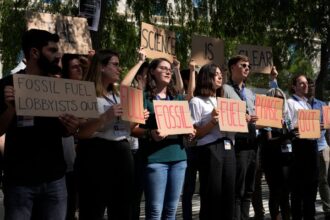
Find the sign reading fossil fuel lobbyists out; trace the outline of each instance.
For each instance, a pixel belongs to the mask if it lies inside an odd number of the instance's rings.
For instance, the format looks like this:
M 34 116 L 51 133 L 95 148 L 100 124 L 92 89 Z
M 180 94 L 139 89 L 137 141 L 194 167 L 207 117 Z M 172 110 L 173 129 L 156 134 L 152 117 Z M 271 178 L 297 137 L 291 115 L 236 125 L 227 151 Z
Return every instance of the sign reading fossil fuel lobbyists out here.
M 252 45 L 239 45 L 237 48 L 237 53 L 241 55 L 245 55 L 249 58 L 249 62 L 251 66 L 252 67 L 251 72 L 270 74 L 271 70 L 271 68 L 273 65 L 273 58 L 272 49 L 271 47 L 267 47 Z
M 175 32 L 174 32 L 160 28 L 157 27 L 147 23 L 142 22 L 141 29 L 141 44 L 140 46 L 144 48 L 147 57 L 153 59 L 162 57 L 167 59 L 171 62 L 173 61 L 173 57 L 175 54 L 175 43 L 176 41 L 175 36 Z
M 71 114 L 77 117 L 90 118 L 97 118 L 99 115 L 97 105 L 95 87 L 92 82 L 56 78 L 22 74 L 14 74 L 13 76 L 15 93 L 15 106 L 17 115 L 26 116 L 39 116 L 56 117 L 62 114 Z
M 321 134 L 320 129 L 320 110 L 298 110 L 298 129 L 300 137 L 301 138 L 319 138 Z
M 243 101 L 218 97 L 217 99 L 217 103 L 219 112 L 219 123 L 220 129 L 221 131 L 238 132 L 246 133 L 248 132 L 248 128 L 246 120 L 246 103 Z
M 256 95 L 255 110 L 257 117 L 258 115 L 258 120 L 256 121 L 256 125 L 267 126 L 271 127 L 282 128 L 282 124 L 283 104 L 283 100 L 278 98 L 271 97 L 263 95 Z
M 158 129 L 162 135 L 171 135 L 184 134 L 188 134 L 193 132 L 193 126 L 189 109 L 188 102 L 186 101 L 170 101 L 154 100 L 153 103 L 155 115 L 157 123 Z

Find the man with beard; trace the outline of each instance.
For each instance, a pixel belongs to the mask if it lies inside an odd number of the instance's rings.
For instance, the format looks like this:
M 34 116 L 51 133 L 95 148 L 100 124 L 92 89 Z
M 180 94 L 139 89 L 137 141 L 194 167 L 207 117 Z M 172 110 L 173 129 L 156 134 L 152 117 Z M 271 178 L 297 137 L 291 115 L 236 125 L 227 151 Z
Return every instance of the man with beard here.
M 299 135 L 292 140 L 292 149 L 293 157 L 291 173 L 291 182 L 292 186 L 291 199 L 292 220 L 305 219 L 311 220 L 315 219 L 315 204 L 317 192 L 319 159 L 317 141 L 316 139 L 300 139 Z M 307 79 L 304 74 L 299 74 L 292 79 L 291 90 L 292 96 L 287 100 L 288 116 L 291 121 L 291 128 L 294 132 L 298 126 L 298 110 L 308 110 L 312 108 L 306 97 L 308 96 L 309 87 Z
M 13 85 L 13 77 L 10 75 L 0 80 L 0 135 L 6 133 L 4 158 L 4 194 L 5 220 L 27 220 L 31 219 L 33 209 L 33 219 L 56 220 L 64 220 L 66 211 L 66 202 L 67 196 L 64 176 L 65 172 L 65 165 L 62 144 L 62 136 L 73 134 L 77 131 L 79 123 L 77 118 L 71 115 L 62 115 L 58 118 L 52 117 L 37 117 L 17 116 L 15 109 L 15 93 Z M 27 64 L 25 71 L 16 74 L 25 74 L 45 76 L 52 75 L 54 70 L 58 71 L 58 63 L 60 58 L 58 51 L 57 43 L 59 39 L 58 35 L 41 30 L 32 29 L 24 33 L 22 41 L 22 45 Z

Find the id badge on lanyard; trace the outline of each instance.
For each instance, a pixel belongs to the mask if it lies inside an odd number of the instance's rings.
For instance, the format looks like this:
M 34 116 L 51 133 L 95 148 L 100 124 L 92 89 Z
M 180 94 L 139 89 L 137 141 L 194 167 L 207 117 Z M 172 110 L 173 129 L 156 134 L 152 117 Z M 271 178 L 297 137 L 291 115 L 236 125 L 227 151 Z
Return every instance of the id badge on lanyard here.
M 128 136 L 129 134 L 128 129 L 126 125 L 127 124 L 122 121 L 123 120 L 118 120 L 118 118 L 114 124 L 113 128 L 113 132 L 114 136 L 120 137 L 121 136 Z
M 32 116 L 17 116 L 17 127 L 30 127 L 34 126 L 34 117 Z
M 228 140 L 224 140 L 224 149 L 227 150 L 231 150 L 231 142 Z

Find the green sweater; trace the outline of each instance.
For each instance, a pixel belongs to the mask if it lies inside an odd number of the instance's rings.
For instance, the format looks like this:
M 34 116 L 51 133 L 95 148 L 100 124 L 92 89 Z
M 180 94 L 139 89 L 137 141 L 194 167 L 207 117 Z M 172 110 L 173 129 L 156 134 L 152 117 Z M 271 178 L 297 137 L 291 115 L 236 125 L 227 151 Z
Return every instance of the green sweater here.
M 187 158 L 185 150 L 183 146 L 182 139 L 182 135 L 178 135 L 174 136 L 169 136 L 161 141 L 157 142 L 151 139 L 140 139 L 139 148 L 140 146 L 141 151 L 148 163 L 152 163 L 171 162 L 186 160 Z M 154 110 L 153 103 L 154 102 L 147 98 L 146 93 L 144 95 L 144 107 L 151 113 L 145 125 L 140 125 L 140 127 L 150 129 L 157 129 L 157 125 Z M 183 95 L 179 95 L 171 100 L 184 100 Z

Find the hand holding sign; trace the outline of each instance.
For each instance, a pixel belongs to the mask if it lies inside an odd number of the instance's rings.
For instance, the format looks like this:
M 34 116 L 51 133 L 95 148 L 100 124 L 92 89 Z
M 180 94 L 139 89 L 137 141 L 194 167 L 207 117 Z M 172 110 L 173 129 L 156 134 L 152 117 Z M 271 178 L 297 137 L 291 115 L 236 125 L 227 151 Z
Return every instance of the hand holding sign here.
M 141 62 L 145 62 L 146 56 L 146 55 L 145 51 L 143 47 L 139 47 L 141 48 L 137 50 L 138 54 L 138 60 Z
M 155 129 L 153 130 L 151 130 L 151 136 L 154 141 L 158 142 L 166 138 L 168 136 L 160 133 L 162 132 L 158 131 L 160 130 Z
M 273 80 L 277 78 L 278 74 L 278 73 L 275 66 L 272 66 L 270 74 L 270 79 Z
M 13 109 L 15 106 L 15 94 L 14 87 L 12 86 L 5 86 L 4 91 L 4 95 L 5 103 L 6 103 L 8 107 L 12 107 Z
M 79 127 L 79 119 L 76 117 L 70 114 L 64 114 L 59 116 L 59 119 L 61 122 L 66 128 L 69 134 L 75 134 Z
M 120 117 L 123 113 L 123 109 L 121 105 L 122 104 L 114 104 L 116 105 L 112 105 L 106 112 L 104 112 L 105 119 L 108 121 L 112 120 L 116 117 Z
M 196 70 L 197 65 L 195 61 L 192 59 L 191 59 L 189 63 L 189 68 L 190 72 L 195 72 Z
M 219 110 L 215 108 L 214 108 L 211 114 L 212 118 L 211 121 L 214 125 L 218 124 L 219 120 Z

